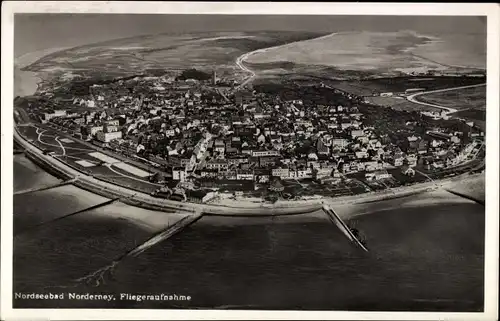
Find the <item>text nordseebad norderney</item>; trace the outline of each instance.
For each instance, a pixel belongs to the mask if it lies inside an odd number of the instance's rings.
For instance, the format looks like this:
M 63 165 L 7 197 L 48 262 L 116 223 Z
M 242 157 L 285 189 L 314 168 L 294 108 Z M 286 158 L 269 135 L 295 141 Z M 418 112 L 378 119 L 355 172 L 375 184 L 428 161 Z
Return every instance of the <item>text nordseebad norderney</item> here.
M 111 294 L 74 293 L 71 292 L 67 293 L 14 293 L 14 299 L 39 300 L 63 300 L 67 299 L 72 300 L 86 300 L 109 301 L 115 301 L 117 300 L 124 301 L 191 301 L 191 296 L 172 294 L 167 294 L 163 293 L 159 294 L 133 294 L 129 293 Z

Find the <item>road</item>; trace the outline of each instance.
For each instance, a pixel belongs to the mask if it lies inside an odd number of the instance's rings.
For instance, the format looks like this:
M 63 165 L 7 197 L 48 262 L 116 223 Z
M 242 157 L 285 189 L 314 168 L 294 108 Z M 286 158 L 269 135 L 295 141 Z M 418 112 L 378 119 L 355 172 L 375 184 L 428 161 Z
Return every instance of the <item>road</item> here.
M 289 45 L 300 42 L 310 40 L 316 40 L 331 37 L 338 33 L 332 33 L 327 35 L 316 38 L 310 39 L 306 39 L 292 42 L 275 46 L 264 48 L 259 49 L 251 52 L 246 53 L 238 57 L 235 62 L 236 64 L 241 70 L 250 74 L 245 80 L 245 81 L 234 89 L 237 90 L 243 87 L 253 80 L 256 76 L 256 73 L 246 66 L 244 65 L 244 61 L 254 54 L 264 52 L 278 48 L 284 46 Z
M 485 86 L 486 84 L 485 82 L 484 84 L 470 85 L 466 86 L 462 86 L 450 88 L 435 90 L 417 93 L 406 97 L 408 101 L 422 105 L 428 106 L 445 110 L 447 115 L 459 111 L 456 109 L 442 106 L 434 104 L 423 102 L 420 101 L 416 99 L 417 97 L 429 94 L 457 90 L 476 87 Z

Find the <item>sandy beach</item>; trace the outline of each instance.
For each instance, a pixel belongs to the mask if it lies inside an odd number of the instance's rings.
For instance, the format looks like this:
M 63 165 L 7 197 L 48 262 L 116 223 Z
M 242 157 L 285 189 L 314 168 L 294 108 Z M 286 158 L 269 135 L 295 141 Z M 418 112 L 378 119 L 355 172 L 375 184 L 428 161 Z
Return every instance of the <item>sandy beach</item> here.
M 42 80 L 38 73 L 27 71 L 23 71 L 22 68 L 26 67 L 40 59 L 45 56 L 58 51 L 64 50 L 66 48 L 51 48 L 47 49 L 38 51 L 25 54 L 14 58 L 14 96 L 24 96 L 33 95 L 36 91 L 38 87 L 38 83 Z

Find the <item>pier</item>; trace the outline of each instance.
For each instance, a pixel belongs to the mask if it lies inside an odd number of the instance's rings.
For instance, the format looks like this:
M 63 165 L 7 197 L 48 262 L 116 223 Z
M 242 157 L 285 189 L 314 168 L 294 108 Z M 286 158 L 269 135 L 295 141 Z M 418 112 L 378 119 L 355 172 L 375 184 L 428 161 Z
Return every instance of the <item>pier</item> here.
M 110 204 L 115 202 L 116 201 L 120 199 L 118 198 L 113 198 L 115 199 L 108 200 L 104 202 L 85 208 L 65 215 L 56 218 L 48 221 L 43 222 L 27 228 L 14 234 L 14 236 L 17 236 L 37 229 L 50 223 L 54 223 L 55 222 L 81 213 L 99 208 Z
M 112 275 L 114 270 L 119 263 L 129 257 L 136 257 L 148 249 L 157 244 L 172 237 L 200 219 L 204 214 L 198 210 L 193 213 L 181 219 L 172 225 L 154 235 L 143 243 L 132 249 L 126 252 L 107 265 L 88 275 L 82 277 L 75 280 L 78 283 L 83 283 L 92 285 L 96 287 L 104 283 L 105 278 L 108 274 Z
M 368 249 L 362 243 L 352 232 L 350 229 L 346 224 L 338 215 L 334 210 L 327 205 L 323 205 L 323 210 L 327 215 L 331 222 L 352 242 L 360 248 L 366 252 L 368 252 Z

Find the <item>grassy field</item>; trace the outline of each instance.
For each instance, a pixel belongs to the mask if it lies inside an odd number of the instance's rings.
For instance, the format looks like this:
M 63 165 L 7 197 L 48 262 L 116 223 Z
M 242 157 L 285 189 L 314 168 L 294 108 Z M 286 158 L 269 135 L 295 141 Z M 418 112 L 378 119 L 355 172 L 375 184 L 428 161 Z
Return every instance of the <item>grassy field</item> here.
M 484 110 L 472 109 L 468 109 L 466 110 L 462 110 L 452 114 L 450 115 L 455 116 L 461 118 L 469 119 L 479 121 L 485 122 L 486 120 L 486 111 Z
M 116 71 L 117 70 L 135 72 L 150 68 L 167 68 L 171 69 L 198 68 L 227 68 L 236 70 L 235 59 L 242 54 L 254 50 L 317 37 L 323 33 L 306 32 L 266 32 L 214 32 L 182 34 L 163 34 L 120 39 L 77 47 L 54 53 L 42 58 L 30 66 L 30 70 L 35 71 L 55 69 L 79 70 L 80 74 L 84 70 Z
M 414 77 L 405 76 L 401 77 L 394 77 L 356 80 L 332 82 L 331 86 L 360 96 L 370 96 L 378 93 L 387 92 L 392 92 L 394 93 L 403 92 L 408 89 L 415 88 L 422 88 L 426 90 L 434 90 L 454 87 L 472 85 L 484 83 L 485 79 L 481 77 L 421 77 Z M 446 92 L 441 93 L 445 94 Z
M 430 111 L 434 112 L 436 111 L 440 111 L 440 109 L 414 103 L 400 97 L 380 97 L 374 96 L 376 97 L 366 97 L 366 101 L 372 104 L 388 107 L 392 108 L 396 110 L 409 111 Z
M 460 110 L 471 109 L 478 110 L 485 110 L 486 106 L 486 86 L 479 86 L 481 87 L 476 87 L 457 90 L 442 92 L 434 93 L 418 97 L 419 101 L 435 104 Z

